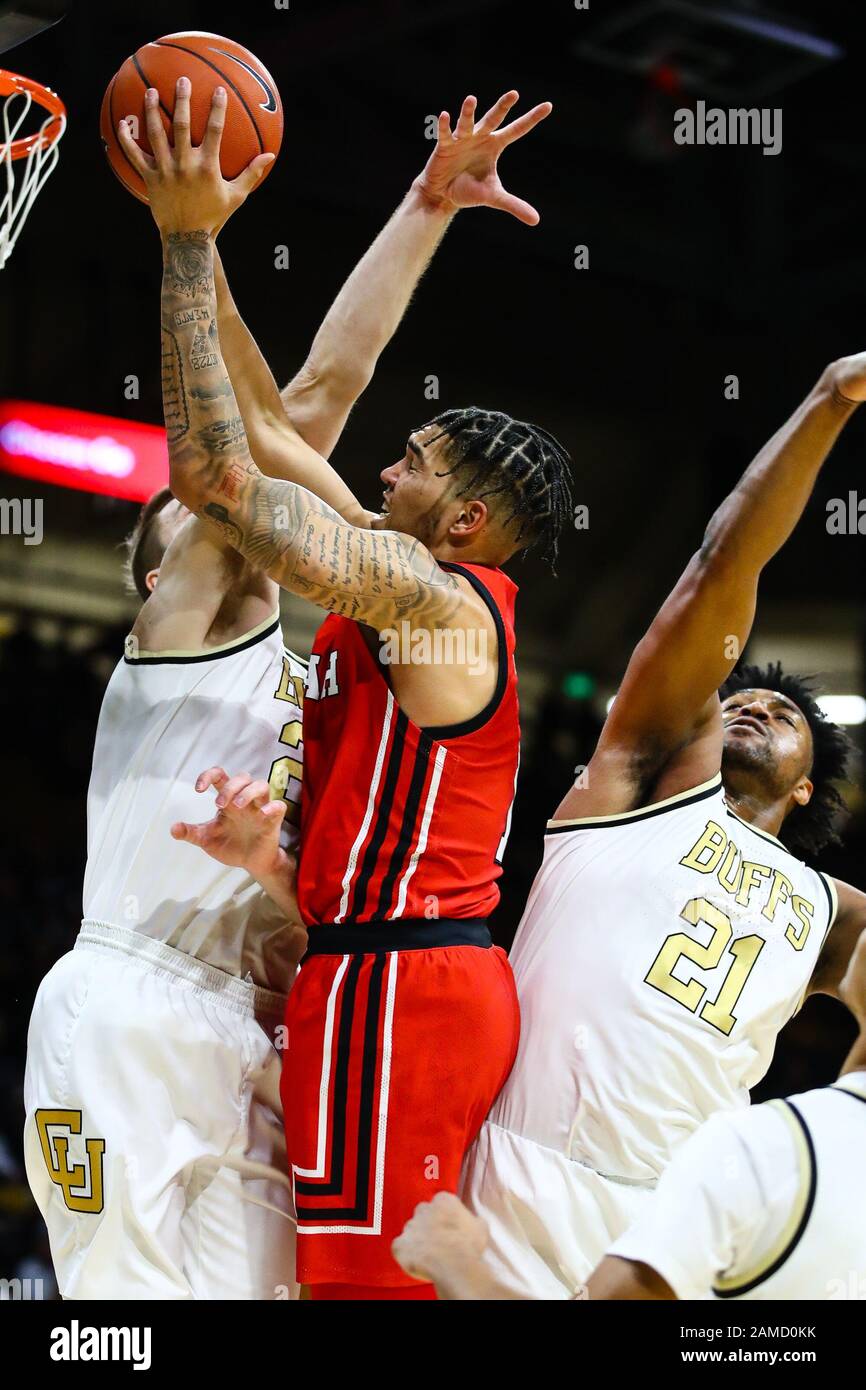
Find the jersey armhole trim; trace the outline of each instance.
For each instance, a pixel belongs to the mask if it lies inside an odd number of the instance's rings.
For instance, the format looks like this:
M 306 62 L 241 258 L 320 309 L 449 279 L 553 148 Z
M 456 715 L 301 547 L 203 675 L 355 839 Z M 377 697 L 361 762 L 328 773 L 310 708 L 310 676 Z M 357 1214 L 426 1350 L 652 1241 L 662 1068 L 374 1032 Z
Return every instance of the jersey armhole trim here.
M 464 736 L 477 731 L 491 720 L 501 703 L 507 685 L 508 659 L 507 641 L 504 622 L 497 603 L 485 584 L 475 575 L 462 565 L 451 562 L 439 562 L 442 569 L 458 573 L 468 581 L 490 611 L 497 634 L 497 677 L 494 692 L 489 702 L 478 714 L 467 720 L 448 726 L 419 726 L 422 732 L 434 741 L 441 742 Z
M 776 1273 L 792 1255 L 806 1230 L 814 1205 L 817 1182 L 817 1164 L 813 1140 L 807 1124 L 797 1107 L 789 1100 L 779 1100 L 766 1103 L 785 1118 L 795 1146 L 799 1173 L 799 1187 L 789 1218 L 774 1245 L 759 1265 L 744 1273 L 729 1279 L 720 1279 L 713 1287 L 713 1292 L 720 1300 L 737 1297 L 751 1291 Z
M 278 610 L 262 623 L 237 639 L 214 647 L 189 651 L 179 650 L 167 650 L 158 652 L 142 651 L 135 655 L 129 655 L 125 649 L 123 660 L 128 665 L 184 664 L 210 661 L 233 655 L 251 647 L 271 635 L 280 626 L 280 614 Z
M 596 816 L 562 820 L 552 819 L 547 822 L 546 834 L 558 834 L 566 831 L 614 827 L 624 824 L 629 824 L 665 813 L 666 811 L 696 802 L 714 795 L 721 786 L 721 774 L 717 773 L 713 778 L 706 782 L 648 806 L 606 816 Z
M 866 1104 L 866 1070 L 847 1073 L 827 1089 L 836 1092 L 841 1092 L 862 1103 Z M 864 1085 L 864 1092 L 851 1088 L 855 1076 L 862 1077 Z M 848 1086 L 842 1083 L 848 1081 Z
M 838 895 L 834 880 L 820 870 L 818 870 L 818 876 L 823 885 L 829 901 L 829 916 L 827 928 L 825 932 L 825 939 L 835 921 L 838 911 Z

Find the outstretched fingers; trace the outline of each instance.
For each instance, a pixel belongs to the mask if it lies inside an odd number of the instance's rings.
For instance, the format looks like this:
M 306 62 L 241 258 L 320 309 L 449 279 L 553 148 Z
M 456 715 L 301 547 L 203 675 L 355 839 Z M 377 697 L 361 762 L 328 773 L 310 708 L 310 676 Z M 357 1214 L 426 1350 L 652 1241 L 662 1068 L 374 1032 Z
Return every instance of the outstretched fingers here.
M 244 197 L 256 186 L 266 170 L 276 157 L 273 153 L 268 152 L 256 156 L 244 170 L 234 179 L 229 182 L 231 187 L 235 189 Z
M 462 105 L 455 133 L 458 138 L 472 134 L 474 127 L 474 115 L 477 104 L 477 98 L 473 95 L 467 95 Z
M 551 102 L 542 102 L 504 128 L 499 134 L 502 144 L 506 146 L 525 135 L 550 114 L 553 108 Z
M 214 89 L 205 134 L 200 147 L 203 155 L 208 159 L 218 164 L 222 137 L 225 120 L 227 100 L 225 88 L 219 86 Z
M 133 137 L 131 125 L 132 117 L 125 117 L 118 123 L 117 134 L 119 143 L 131 165 L 143 179 L 157 168 L 155 159 L 144 152 Z
M 490 205 L 512 215 L 528 226 L 536 226 L 540 221 L 540 215 L 536 208 L 528 202 L 509 193 L 503 187 L 491 201 Z
M 519 93 L 513 89 L 502 95 L 477 123 L 475 127 L 476 133 L 488 133 L 498 128 L 504 118 L 519 99 Z
M 145 125 L 148 138 L 157 168 L 164 169 L 171 163 L 171 149 L 161 115 L 158 89 L 150 88 L 145 92 Z
M 181 168 L 188 163 L 191 152 L 191 133 L 190 102 L 191 84 L 188 77 L 182 76 L 177 79 L 173 123 L 173 141 L 175 153 Z

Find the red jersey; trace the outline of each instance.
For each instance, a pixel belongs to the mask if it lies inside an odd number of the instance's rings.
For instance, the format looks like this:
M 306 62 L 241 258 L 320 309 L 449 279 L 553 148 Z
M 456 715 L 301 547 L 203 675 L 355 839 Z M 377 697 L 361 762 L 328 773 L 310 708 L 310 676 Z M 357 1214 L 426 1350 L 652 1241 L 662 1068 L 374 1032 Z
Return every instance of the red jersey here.
M 487 917 L 500 899 L 497 881 L 510 823 L 519 756 L 517 679 L 514 658 L 514 603 L 518 587 L 500 569 L 481 565 L 443 563 L 441 568 L 463 575 L 491 610 L 497 634 L 498 664 L 496 687 L 490 702 L 476 717 L 457 725 L 422 729 L 401 711 L 376 653 L 372 652 L 357 621 L 330 614 L 318 630 L 310 659 L 304 707 L 304 755 L 298 895 L 301 914 L 308 924 L 357 923 L 398 919 Z

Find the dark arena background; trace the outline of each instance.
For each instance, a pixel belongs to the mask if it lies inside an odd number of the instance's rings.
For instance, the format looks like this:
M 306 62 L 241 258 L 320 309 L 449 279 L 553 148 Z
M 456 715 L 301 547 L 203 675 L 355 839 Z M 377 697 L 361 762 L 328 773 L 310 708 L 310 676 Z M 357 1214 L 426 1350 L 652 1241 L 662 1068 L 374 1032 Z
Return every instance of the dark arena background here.
M 833 358 L 866 348 L 866 258 L 861 211 L 866 160 L 863 126 L 864 29 L 860 2 L 638 4 L 456 0 L 250 4 L 224 9 L 186 0 L 131 7 L 105 2 L 73 5 L 64 21 L 1 59 L 57 90 L 70 115 L 58 162 L 0 279 L 0 398 L 83 410 L 162 426 L 158 337 L 160 246 L 150 215 L 114 179 L 99 144 L 99 104 L 109 77 L 143 41 L 181 29 L 222 30 L 261 56 L 279 83 L 287 117 L 283 149 L 271 175 L 219 237 L 234 296 L 281 385 L 297 370 L 329 301 L 427 159 L 426 118 L 475 92 L 482 110 L 512 85 L 521 92 L 520 110 L 550 98 L 554 114 L 503 160 L 503 182 L 541 210 L 537 229 L 485 209 L 458 216 L 333 457 L 362 502 L 378 507 L 380 469 L 400 456 L 408 432 L 445 406 L 479 403 L 543 424 L 572 452 L 578 523 L 563 534 L 556 578 L 533 556 L 516 563 L 523 762 L 494 935 L 509 944 L 540 856 L 544 823 L 590 754 L 631 649 L 700 540 L 707 519 L 755 453 Z M 123 589 L 120 544 L 138 512 L 135 504 L 2 473 L 2 497 L 43 500 L 42 543 L 0 536 L 0 736 L 3 742 L 0 851 L 0 1273 L 51 1278 L 46 1237 L 24 1179 L 22 1081 L 29 1012 L 41 977 L 72 944 L 80 922 L 87 784 L 99 702 L 137 605 Z M 866 421 L 853 421 L 823 472 L 796 535 L 764 575 L 749 656 L 815 674 L 828 695 L 839 697 L 855 746 L 845 847 L 826 853 L 818 867 L 866 887 L 862 774 L 866 540 L 852 527 L 846 535 L 828 531 L 829 503 L 865 491 Z M 855 1031 L 841 1005 L 813 999 L 784 1031 L 758 1100 L 831 1081 Z M 678 146 L 673 139 L 673 112 L 702 98 L 721 105 L 782 108 L 783 148 Z M 287 644 L 304 654 L 319 613 L 289 597 L 283 604 Z

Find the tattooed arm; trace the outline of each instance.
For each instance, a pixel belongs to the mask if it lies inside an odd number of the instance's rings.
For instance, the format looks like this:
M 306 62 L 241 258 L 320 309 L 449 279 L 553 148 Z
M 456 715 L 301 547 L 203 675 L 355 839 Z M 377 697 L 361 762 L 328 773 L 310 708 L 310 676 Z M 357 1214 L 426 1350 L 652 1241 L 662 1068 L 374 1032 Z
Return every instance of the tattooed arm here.
M 254 458 L 268 476 L 287 477 L 314 492 L 353 524 L 369 526 L 373 515 L 364 509 L 332 467 L 314 456 L 301 461 L 285 443 L 286 420 L 326 460 L 338 442 L 352 408 L 371 380 L 379 358 L 396 331 L 417 286 L 456 212 L 467 207 L 488 207 L 508 213 L 529 226 L 539 222 L 538 212 L 529 204 L 504 190 L 496 168 L 503 150 L 530 132 L 551 110 L 550 102 L 538 105 L 507 125 L 502 123 L 519 98 L 514 90 L 505 93 L 484 116 L 475 121 L 476 98 L 466 97 L 453 133 L 447 111 L 439 115 L 436 144 L 422 173 L 346 281 L 319 328 L 303 366 L 282 392 L 235 305 L 217 252 L 216 275 L 220 333 L 224 355 Z M 378 151 L 374 142 L 363 153 L 368 168 L 374 167 Z
M 455 579 L 440 568 L 421 542 L 399 533 L 353 527 L 308 490 L 287 481 L 265 478 L 251 458 L 244 427 L 221 353 L 217 326 L 213 236 L 206 228 L 165 232 L 162 294 L 163 390 L 173 492 L 186 506 L 215 525 L 236 549 L 285 588 L 327 609 L 381 628 L 404 616 L 415 626 L 437 626 L 459 620 L 460 611 L 472 605 Z M 301 465 L 312 452 L 294 431 L 287 442 Z

